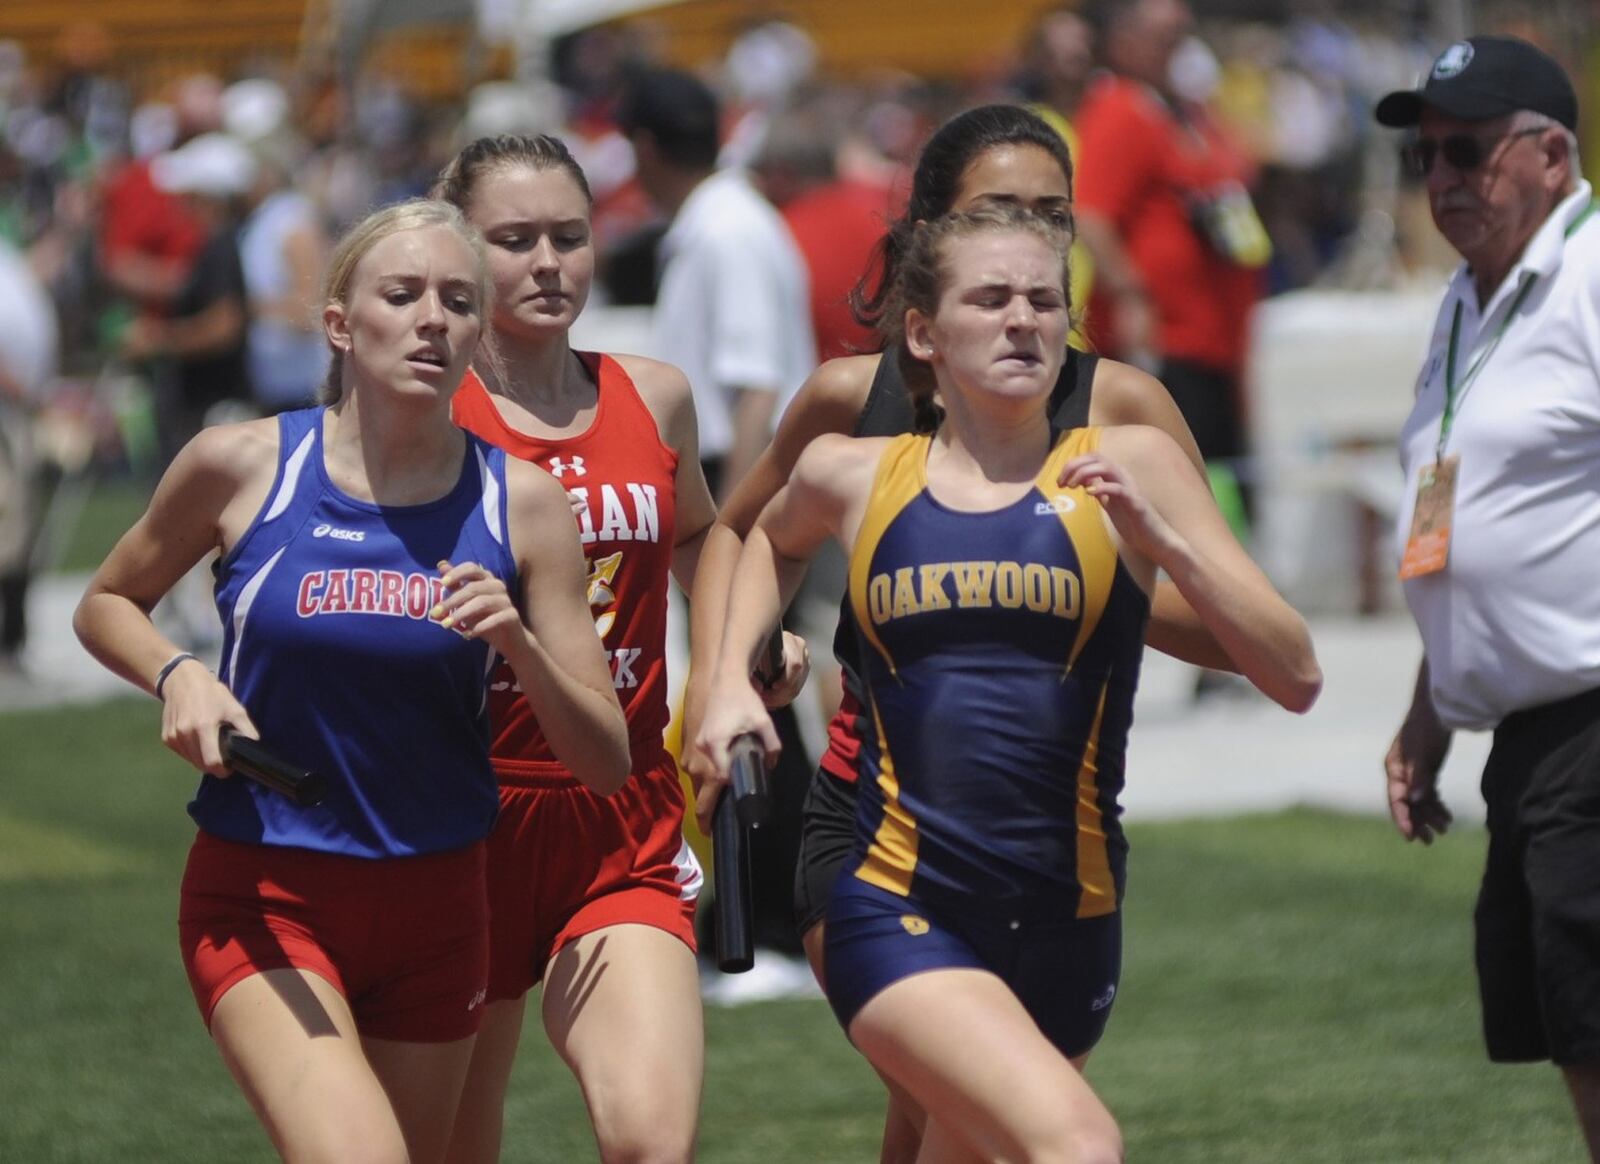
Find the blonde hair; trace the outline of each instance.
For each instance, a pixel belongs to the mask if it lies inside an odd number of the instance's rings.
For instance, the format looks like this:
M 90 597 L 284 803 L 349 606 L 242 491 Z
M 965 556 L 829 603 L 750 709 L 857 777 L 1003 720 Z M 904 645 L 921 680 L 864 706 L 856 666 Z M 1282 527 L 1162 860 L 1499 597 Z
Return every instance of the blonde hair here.
M 452 231 L 466 243 L 474 255 L 478 293 L 476 314 L 482 322 L 490 294 L 490 279 L 485 245 L 480 234 L 469 226 L 458 208 L 446 202 L 427 199 L 412 199 L 374 212 L 351 228 L 338 243 L 329 261 L 324 283 L 323 304 L 346 307 L 355 270 L 363 258 L 380 242 L 395 235 L 414 230 L 441 227 Z M 328 374 L 319 396 L 324 404 L 338 404 L 343 394 L 344 352 L 333 346 Z M 490 341 L 489 330 L 485 325 L 479 348 Z
M 943 412 L 933 400 L 937 386 L 930 364 L 912 355 L 906 342 L 905 324 L 907 312 L 913 309 L 931 319 L 951 279 L 948 261 L 950 246 L 956 241 L 980 235 L 1019 233 L 1035 236 L 1048 245 L 1059 256 L 1063 291 L 1071 313 L 1069 255 L 1071 235 L 1056 223 L 1026 208 L 1002 204 L 949 215 L 917 224 L 902 257 L 880 321 L 880 331 L 885 342 L 885 358 L 896 358 L 913 407 L 915 431 L 930 432 L 937 428 Z

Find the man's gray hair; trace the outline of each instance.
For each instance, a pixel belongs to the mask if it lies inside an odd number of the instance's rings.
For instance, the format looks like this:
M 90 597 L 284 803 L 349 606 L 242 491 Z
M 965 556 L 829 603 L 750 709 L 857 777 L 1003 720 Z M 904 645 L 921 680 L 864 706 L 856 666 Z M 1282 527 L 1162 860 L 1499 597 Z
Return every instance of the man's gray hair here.
M 1512 126 L 1514 131 L 1555 129 L 1559 131 L 1566 142 L 1569 170 L 1566 193 L 1571 193 L 1582 176 L 1582 169 L 1578 139 L 1573 131 L 1548 115 L 1524 109 L 1515 115 Z

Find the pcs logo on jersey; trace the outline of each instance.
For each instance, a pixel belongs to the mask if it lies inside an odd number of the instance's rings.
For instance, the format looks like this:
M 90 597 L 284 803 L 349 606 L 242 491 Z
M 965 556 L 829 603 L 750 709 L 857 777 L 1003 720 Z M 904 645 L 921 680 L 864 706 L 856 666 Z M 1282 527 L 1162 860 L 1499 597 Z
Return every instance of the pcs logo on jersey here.
M 900 917 L 901 925 L 908 934 L 914 936 L 923 936 L 930 931 L 930 923 L 924 918 L 917 915 L 905 914 Z

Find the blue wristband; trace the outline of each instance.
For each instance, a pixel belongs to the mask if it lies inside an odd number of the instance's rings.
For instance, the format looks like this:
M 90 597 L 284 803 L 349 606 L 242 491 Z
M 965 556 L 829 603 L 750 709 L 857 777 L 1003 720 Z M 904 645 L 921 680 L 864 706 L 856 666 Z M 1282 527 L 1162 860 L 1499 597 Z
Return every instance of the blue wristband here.
M 161 667 L 154 681 L 154 693 L 156 697 L 164 702 L 163 688 L 166 681 L 174 669 L 185 661 L 192 660 L 199 661 L 197 656 L 188 652 L 180 652 Z

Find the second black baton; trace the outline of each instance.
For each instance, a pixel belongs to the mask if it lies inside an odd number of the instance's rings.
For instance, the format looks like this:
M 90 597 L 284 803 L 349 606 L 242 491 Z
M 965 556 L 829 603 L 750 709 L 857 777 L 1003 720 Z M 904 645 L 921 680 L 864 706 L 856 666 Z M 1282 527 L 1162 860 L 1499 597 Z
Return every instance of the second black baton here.
M 713 813 L 712 831 L 716 953 L 718 969 L 725 973 L 741 973 L 752 969 L 754 958 L 753 935 L 753 907 L 746 830 L 739 818 L 732 784 L 721 794 Z M 736 753 L 748 741 L 755 742 L 755 737 L 745 736 L 735 741 Z M 757 742 L 757 764 L 761 758 Z

